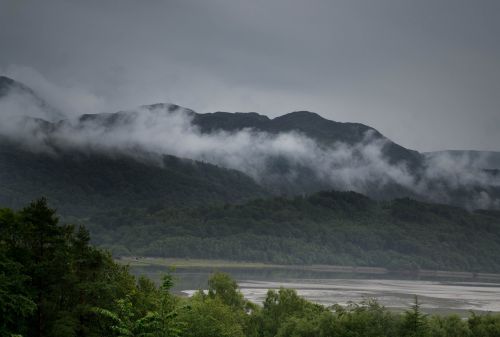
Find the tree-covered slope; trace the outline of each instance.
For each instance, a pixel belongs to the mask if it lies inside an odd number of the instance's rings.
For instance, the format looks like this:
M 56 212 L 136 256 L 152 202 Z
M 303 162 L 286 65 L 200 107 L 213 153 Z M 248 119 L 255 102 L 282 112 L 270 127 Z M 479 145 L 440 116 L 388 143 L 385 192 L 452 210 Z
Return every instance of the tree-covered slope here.
M 113 337 L 134 336 L 207 337 L 287 337 L 292 336 L 341 337 L 366 336 L 393 337 L 497 337 L 500 333 L 500 314 L 472 314 L 465 320 L 456 315 L 427 315 L 416 297 L 412 306 L 403 313 L 390 311 L 373 299 L 367 299 L 359 303 L 338 304 L 328 307 L 310 302 L 299 296 L 295 290 L 282 288 L 269 290 L 262 304 L 252 303 L 244 297 L 236 281 L 226 274 L 214 273 L 206 285 L 206 291 L 199 290 L 190 297 L 173 295 L 172 290 L 175 279 L 170 273 L 163 276 L 159 285 L 144 276 L 134 277 L 126 266 L 117 264 L 108 253 L 89 245 L 90 236 L 86 228 L 60 224 L 54 210 L 48 208 L 45 200 L 41 199 L 18 211 L 0 208 L 0 335 L 36 337 L 47 336 Z
M 41 196 L 47 196 L 53 205 L 60 210 L 63 215 L 76 215 L 86 217 L 97 211 L 127 207 L 156 209 L 167 207 L 202 205 L 208 203 L 238 202 L 261 196 L 267 195 L 254 181 L 242 173 L 205 163 L 169 156 L 139 159 L 117 153 L 113 155 L 107 153 L 76 151 L 62 151 L 58 153 L 34 152 L 26 150 L 10 142 L 5 141 L 0 143 L 0 205 L 7 207 L 18 207 Z
M 391 269 L 413 269 L 418 268 L 500 272 L 500 213 L 495 211 L 469 212 L 459 208 L 443 205 L 422 203 L 409 199 L 399 199 L 389 202 L 377 202 L 355 192 L 322 192 L 306 197 L 261 199 L 241 205 L 230 205 L 179 210 L 169 209 L 146 213 L 131 210 L 127 213 L 116 214 L 107 212 L 90 219 L 97 243 L 113 248 L 116 253 L 152 256 L 202 258 L 218 258 L 279 263 L 360 265 L 387 267 Z

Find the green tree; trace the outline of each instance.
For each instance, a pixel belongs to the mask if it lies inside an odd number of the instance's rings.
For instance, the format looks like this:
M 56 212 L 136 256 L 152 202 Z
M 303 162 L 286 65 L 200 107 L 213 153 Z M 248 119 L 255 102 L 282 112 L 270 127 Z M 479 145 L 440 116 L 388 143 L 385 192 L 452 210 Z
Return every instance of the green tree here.
M 238 310 L 244 309 L 246 302 L 242 294 L 238 289 L 238 286 L 235 280 L 232 279 L 228 274 L 222 273 L 215 273 L 209 278 L 208 283 L 208 296 L 211 298 L 218 298 L 225 304 Z
M 3 243 L 1 243 L 0 250 L 0 336 L 9 336 L 13 334 L 20 334 L 26 332 L 26 319 L 30 317 L 36 309 L 36 305 L 31 298 L 26 284 L 30 279 L 23 271 L 22 265 L 10 259 L 6 255 L 5 248 Z
M 112 310 L 116 305 L 116 300 L 122 298 L 134 289 L 134 279 L 125 267 L 117 265 L 112 259 L 110 255 L 89 245 L 90 238 L 88 231 L 81 226 L 76 232 L 74 226 L 60 225 L 54 210 L 49 208 L 45 199 L 39 199 L 16 213 L 10 210 L 0 210 L 0 262 L 2 269 L 0 288 L 0 300 L 5 301 L 1 308 L 6 310 L 1 319 L 3 328 L 30 336 L 96 336 L 101 335 L 91 320 L 91 307 L 98 307 Z
M 468 320 L 469 327 L 471 332 L 472 336 L 477 337 L 495 337 L 500 336 L 500 314 L 493 314 L 479 315 L 472 313 Z
M 406 311 L 404 315 L 403 320 L 401 335 L 408 337 L 425 337 L 428 331 L 428 322 L 426 314 L 422 313 L 420 304 L 416 295 L 414 299 L 414 303 L 411 308 L 411 309 Z
M 457 315 L 452 315 L 448 316 L 434 316 L 430 317 L 429 322 L 429 337 L 473 337 L 466 321 L 462 319 Z
M 310 319 L 319 315 L 326 310 L 324 307 L 310 302 L 297 295 L 296 291 L 292 289 L 279 288 L 279 291 L 269 290 L 265 299 L 262 310 L 258 311 L 259 317 L 260 335 L 265 337 L 270 336 L 275 336 L 278 332 L 283 324 L 293 318 Z
M 398 324 L 399 322 L 396 316 L 392 314 L 388 311 L 374 299 L 367 299 L 358 304 L 353 303 L 344 308 L 336 306 L 337 322 L 336 320 L 337 334 L 352 334 L 356 336 L 371 337 L 399 337 Z
M 64 240 L 70 229 L 69 227 L 58 226 L 58 219 L 54 210 L 49 208 L 46 200 L 42 198 L 33 202 L 28 206 L 22 209 L 19 214 L 23 240 L 22 244 L 28 255 L 27 268 L 31 281 L 31 287 L 36 305 L 36 312 L 31 326 L 36 337 L 54 335 L 52 329 L 55 323 L 60 317 L 60 312 L 63 304 L 60 300 L 61 293 L 67 289 L 60 284 L 66 281 L 65 275 L 69 273 L 67 251 Z
M 232 308 L 223 302 L 218 298 L 211 298 L 201 293 L 196 293 L 189 302 L 189 308 L 179 313 L 178 318 L 181 321 L 186 323 L 187 327 L 184 334 L 185 337 L 244 337 L 241 315 Z

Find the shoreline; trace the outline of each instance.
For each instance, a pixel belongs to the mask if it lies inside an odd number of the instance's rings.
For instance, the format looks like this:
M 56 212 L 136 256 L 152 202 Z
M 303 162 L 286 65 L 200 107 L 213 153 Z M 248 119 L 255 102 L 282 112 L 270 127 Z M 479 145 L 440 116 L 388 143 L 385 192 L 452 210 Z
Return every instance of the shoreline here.
M 409 270 L 390 270 L 386 268 L 380 267 L 343 266 L 335 265 L 293 265 L 269 264 L 258 262 L 245 262 L 225 260 L 196 259 L 174 258 L 139 257 L 122 257 L 114 260 L 120 264 L 132 267 L 162 267 L 178 269 L 197 268 L 214 268 L 237 269 L 276 269 L 299 270 L 318 272 L 351 273 L 358 274 L 390 275 L 393 274 L 418 277 L 457 278 L 461 279 L 484 280 L 493 280 L 500 281 L 500 274 L 494 273 L 488 273 L 460 271 L 428 270 L 429 269 Z

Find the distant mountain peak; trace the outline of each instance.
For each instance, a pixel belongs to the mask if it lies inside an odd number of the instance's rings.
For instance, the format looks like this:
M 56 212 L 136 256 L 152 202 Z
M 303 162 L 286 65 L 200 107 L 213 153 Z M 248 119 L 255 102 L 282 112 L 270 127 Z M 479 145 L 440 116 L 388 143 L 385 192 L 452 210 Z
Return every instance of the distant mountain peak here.
M 23 84 L 19 82 L 18 82 L 11 78 L 6 76 L 0 76 L 0 97 L 4 96 L 11 90 L 15 89 L 27 92 L 33 95 L 34 95 L 34 92 L 29 88 Z
M 49 104 L 43 99 L 32 89 L 24 84 L 6 76 L 0 76 L 0 98 L 2 98 L 13 93 L 27 97 L 40 109 L 45 112 L 43 118 L 53 121 L 63 119 L 64 115 L 59 111 L 55 108 Z M 29 117 L 35 117 L 33 116 L 26 116 Z
M 232 118 L 248 118 L 260 120 L 270 120 L 268 116 L 260 114 L 256 112 L 235 112 L 215 111 L 217 112 L 203 114 L 205 115 L 222 116 Z
M 16 82 L 11 78 L 6 76 L 0 75 L 0 85 L 5 85 L 3 84 L 11 85 Z
M 35 96 L 39 99 L 40 99 L 31 88 L 22 83 L 15 80 L 9 77 L 5 76 L 0 76 L 0 97 L 8 93 L 8 91 L 13 90 L 19 90 L 22 92 Z
M 274 118 L 277 119 L 318 119 L 325 120 L 325 118 L 324 118 L 318 114 L 313 112 L 302 110 L 301 111 L 297 111 L 291 112 L 281 116 Z
M 144 108 L 150 110 L 160 109 L 164 109 L 169 111 L 170 112 L 183 109 L 186 110 L 190 110 L 176 104 L 164 102 L 160 102 L 158 103 L 143 105 L 139 106 L 142 108 Z

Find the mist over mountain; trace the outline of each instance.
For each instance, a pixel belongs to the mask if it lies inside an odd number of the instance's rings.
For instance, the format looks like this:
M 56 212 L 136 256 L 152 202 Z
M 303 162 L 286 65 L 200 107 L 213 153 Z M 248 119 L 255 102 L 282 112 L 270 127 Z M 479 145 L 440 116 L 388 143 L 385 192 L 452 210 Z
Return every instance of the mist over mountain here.
M 333 122 L 309 111 L 297 111 L 272 119 L 257 113 L 237 113 L 219 112 L 202 114 L 173 104 L 145 105 L 134 109 L 108 113 L 91 112 L 75 117 L 61 117 L 58 109 L 52 107 L 24 85 L 6 77 L 0 77 L 0 135 L 5 138 L 1 161 L 12 163 L 13 153 L 23 153 L 23 160 L 18 162 L 20 166 L 9 165 L 0 176 L 2 185 L 17 189 L 10 175 L 15 172 L 21 180 L 40 180 L 19 167 L 31 167 L 30 159 L 38 163 L 43 160 L 52 173 L 63 169 L 68 176 L 76 174 L 77 165 L 64 165 L 73 154 L 83 154 L 87 163 L 98 162 L 107 167 L 102 158 L 136 161 L 145 167 L 144 175 L 153 167 L 162 170 L 168 169 L 163 158 L 167 155 L 173 158 L 185 158 L 195 162 L 209 163 L 222 170 L 227 169 L 239 171 L 255 182 L 248 197 L 257 193 L 296 195 L 328 189 L 352 190 L 380 199 L 408 196 L 419 199 L 474 208 L 500 208 L 500 176 L 480 159 L 481 153 L 456 155 L 449 152 L 426 154 L 404 148 L 388 139 L 376 130 L 363 124 Z M 134 187 L 136 179 L 131 179 L 126 182 Z M 87 185 L 83 174 L 80 184 Z M 204 175 L 201 168 L 195 175 Z M 21 187 L 17 195 L 24 195 Z
M 458 150 L 442 150 L 444 151 L 426 152 L 422 154 L 428 158 L 434 158 L 438 157 L 447 156 L 457 161 L 464 162 L 469 162 L 469 165 L 474 165 L 478 167 L 481 167 L 487 170 L 500 170 L 500 152 L 492 151 Z
M 0 147 L 0 205 L 19 208 L 28 200 L 34 200 L 43 196 L 49 198 L 52 204 L 60 210 L 62 214 L 83 217 L 105 210 L 131 208 L 154 210 L 169 207 L 201 206 L 209 202 L 214 204 L 223 203 L 236 203 L 270 195 L 264 189 L 247 176 L 239 171 L 222 168 L 214 165 L 166 155 L 156 159 L 157 163 L 135 159 L 119 154 L 111 155 L 98 152 L 90 153 L 76 150 L 53 153 L 27 151 L 26 149 L 10 142 L 1 142 Z
M 1 112 L 2 124 L 7 125 L 6 118 L 11 119 L 11 123 L 23 116 L 27 117 L 47 119 L 49 121 L 62 119 L 66 116 L 57 109 L 49 104 L 30 88 L 23 84 L 5 76 L 0 76 L 0 88 Z

